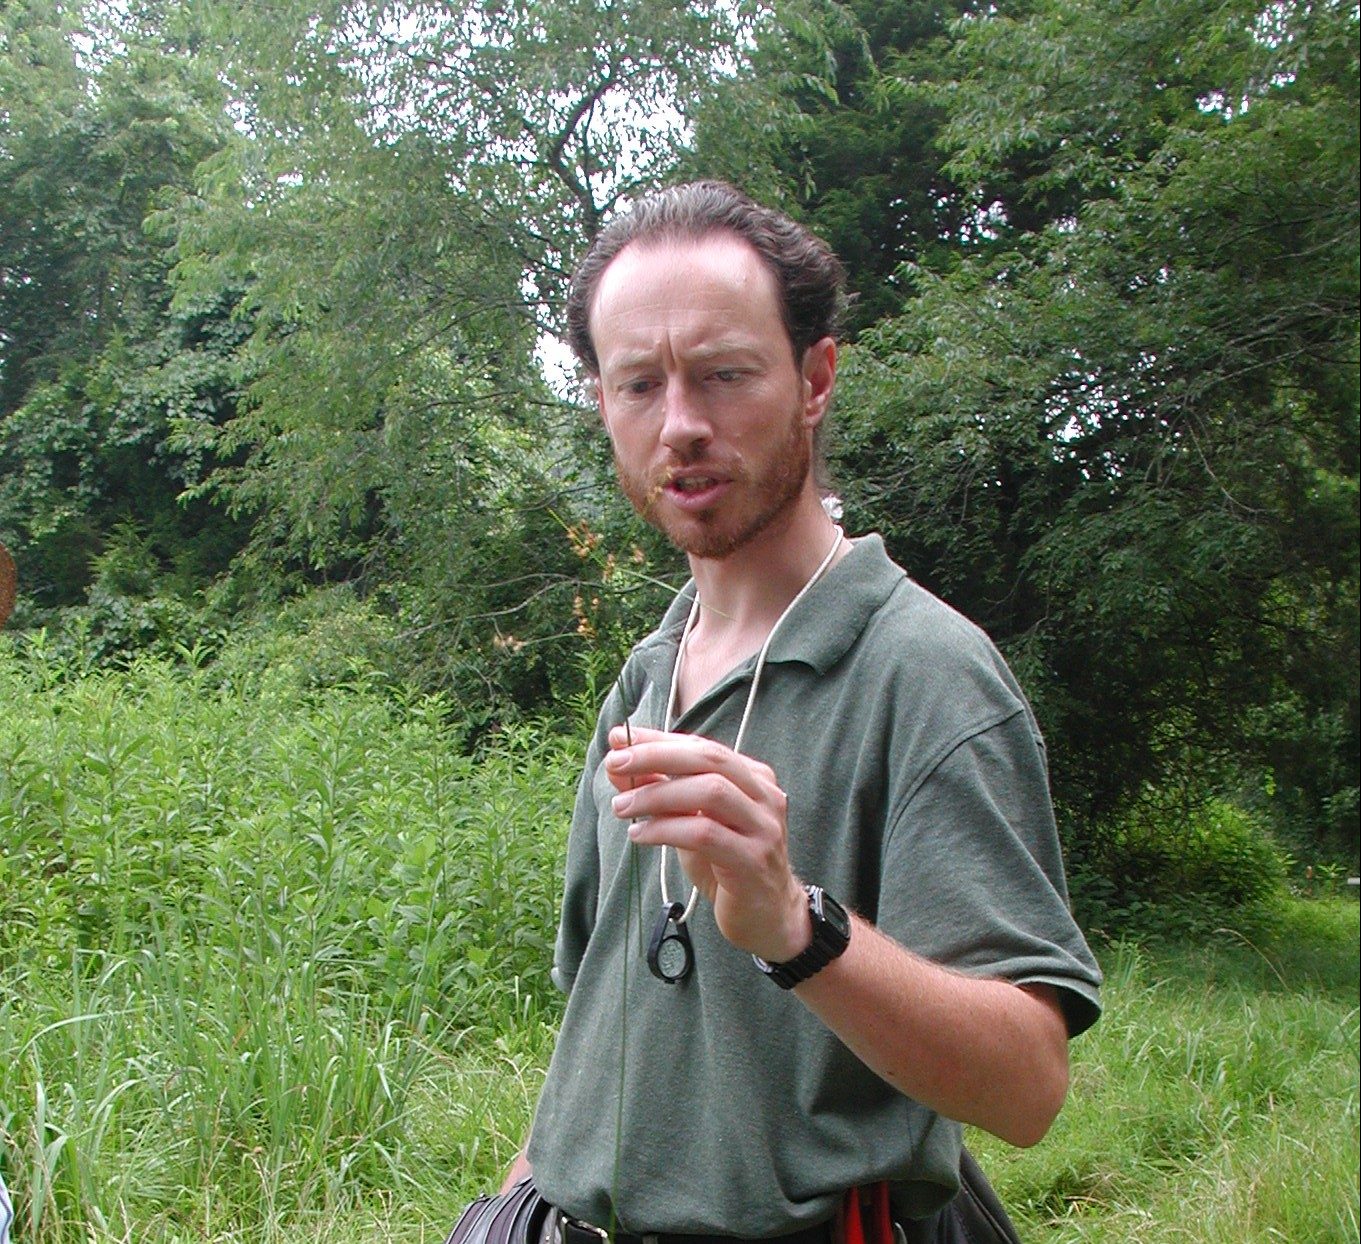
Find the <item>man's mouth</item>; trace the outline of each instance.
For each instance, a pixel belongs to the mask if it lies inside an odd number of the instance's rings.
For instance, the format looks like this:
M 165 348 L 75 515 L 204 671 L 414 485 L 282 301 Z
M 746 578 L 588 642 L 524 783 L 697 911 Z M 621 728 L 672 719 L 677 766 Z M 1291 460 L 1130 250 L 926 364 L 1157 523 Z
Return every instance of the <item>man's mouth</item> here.
M 732 472 L 713 473 L 693 467 L 672 467 L 662 469 L 654 478 L 643 511 L 645 515 L 652 512 L 657 503 L 664 497 L 682 512 L 700 514 L 718 502 L 735 477 Z
M 671 487 L 682 493 L 695 493 L 703 491 L 713 486 L 720 481 L 715 477 L 707 476 L 686 476 L 673 478 L 670 482 Z

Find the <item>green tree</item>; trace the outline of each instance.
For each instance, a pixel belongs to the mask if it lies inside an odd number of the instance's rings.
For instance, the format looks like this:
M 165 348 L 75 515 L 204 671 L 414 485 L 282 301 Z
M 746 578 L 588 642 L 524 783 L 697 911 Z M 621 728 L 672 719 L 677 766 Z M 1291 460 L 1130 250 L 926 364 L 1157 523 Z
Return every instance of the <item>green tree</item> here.
M 616 200 L 653 183 L 674 162 L 681 104 L 705 91 L 739 16 L 731 5 L 638 1 L 607 7 L 576 0 L 558 4 L 282 4 L 262 13 L 231 4 L 213 7 L 212 52 L 235 100 L 241 132 L 200 171 L 198 195 L 163 218 L 176 233 L 180 300 L 236 285 L 251 332 L 239 355 L 247 382 L 242 405 L 225 425 L 189 428 L 202 451 L 230 461 L 202 489 L 253 523 L 250 573 L 349 583 L 393 611 L 425 676 L 453 683 L 473 713 L 479 703 L 535 702 L 573 685 L 567 653 L 578 646 L 607 553 L 582 563 L 564 529 L 583 518 L 619 533 L 616 552 L 626 553 L 635 536 L 599 483 L 606 461 L 581 407 L 548 388 L 537 355 L 558 324 L 565 281 L 577 254 Z
M 205 505 L 182 506 L 179 498 L 205 465 L 173 444 L 172 427 L 179 420 L 213 422 L 229 411 L 234 389 L 231 354 L 239 333 L 229 320 L 231 299 L 221 293 L 170 313 L 168 248 L 143 228 L 148 214 L 187 187 L 193 168 L 222 143 L 228 124 L 218 89 L 175 48 L 134 25 L 101 26 L 95 5 L 9 4 L 0 16 L 0 175 L 7 191 L 0 199 L 0 529 L 18 557 L 26 597 L 48 607 L 82 602 L 110 533 L 122 524 L 146 541 L 154 561 L 188 588 L 219 572 L 241 541 L 238 531 Z
M 749 61 L 697 115 L 694 148 L 684 161 L 687 174 L 725 177 L 766 199 L 776 199 L 827 239 L 845 264 L 856 296 L 848 323 L 853 334 L 900 309 L 907 292 L 899 272 L 907 262 L 932 266 L 951 263 L 962 228 L 961 194 L 944 168 L 946 157 L 936 143 L 946 112 L 937 100 L 920 91 L 910 94 L 897 90 L 896 70 L 906 62 L 927 67 L 946 42 L 950 23 L 970 7 L 967 0 L 808 1 L 781 4 L 756 25 Z
M 1340 4 L 1231 4 L 1214 8 L 1178 1 L 1039 3 L 1022 19 L 990 12 L 956 24 L 951 83 L 901 82 L 947 108 L 948 175 L 971 193 L 984 247 L 964 248 L 953 271 L 913 270 L 905 310 L 863 337 L 843 399 L 842 460 L 859 513 L 883 528 L 908 566 L 999 635 L 1021 667 L 1051 739 L 1057 788 L 1081 833 L 1150 784 L 1193 770 L 1201 782 L 1226 781 L 1241 763 L 1271 763 L 1277 795 L 1296 805 L 1315 832 L 1354 851 L 1357 772 L 1357 481 L 1358 99 L 1355 10 Z M 1327 740 L 1327 760 L 1301 763 L 1300 743 Z

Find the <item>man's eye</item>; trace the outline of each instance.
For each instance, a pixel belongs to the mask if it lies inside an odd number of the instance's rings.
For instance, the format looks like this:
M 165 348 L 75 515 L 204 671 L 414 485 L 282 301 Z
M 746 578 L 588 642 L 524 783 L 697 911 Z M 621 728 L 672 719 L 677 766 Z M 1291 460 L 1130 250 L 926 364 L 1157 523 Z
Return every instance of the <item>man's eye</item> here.
M 732 383 L 740 380 L 743 374 L 739 369 L 718 369 L 713 374 L 714 378 L 723 383 Z
M 625 393 L 632 396 L 641 396 L 651 391 L 655 386 L 655 382 L 649 379 L 637 379 L 627 382 L 622 386 Z

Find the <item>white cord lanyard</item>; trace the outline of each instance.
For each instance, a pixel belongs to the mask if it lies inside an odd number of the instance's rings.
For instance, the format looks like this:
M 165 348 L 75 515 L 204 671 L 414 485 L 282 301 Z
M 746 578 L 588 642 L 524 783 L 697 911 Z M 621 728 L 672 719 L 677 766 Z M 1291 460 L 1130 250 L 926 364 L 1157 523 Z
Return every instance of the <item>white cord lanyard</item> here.
M 798 603 L 820 579 L 829 567 L 845 536 L 841 526 L 834 526 L 834 540 L 823 560 L 785 608 L 767 635 L 758 653 L 748 694 L 732 750 L 740 754 L 769 648 L 777 631 Z M 680 639 L 669 691 L 664 726 L 669 731 L 674 723 L 674 712 L 678 693 L 679 675 L 687 641 L 700 613 L 700 601 L 697 591 Z M 667 876 L 667 859 L 670 848 L 664 844 L 660 849 L 659 872 L 663 906 L 668 909 L 671 905 Z M 683 924 L 690 918 L 697 904 L 699 895 L 698 887 L 693 884 L 683 913 L 676 917 L 676 924 Z

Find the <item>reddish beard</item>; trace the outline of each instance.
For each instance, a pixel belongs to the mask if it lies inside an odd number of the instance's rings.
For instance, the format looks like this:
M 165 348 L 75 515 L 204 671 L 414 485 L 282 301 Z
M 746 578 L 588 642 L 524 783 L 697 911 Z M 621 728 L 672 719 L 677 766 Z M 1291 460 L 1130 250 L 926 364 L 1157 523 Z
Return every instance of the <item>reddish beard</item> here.
M 662 531 L 675 546 L 693 557 L 720 559 L 731 555 L 770 527 L 793 507 L 811 471 L 811 451 L 808 434 L 800 418 L 790 420 L 788 435 L 763 460 L 751 464 L 739 457 L 722 463 L 699 453 L 688 459 L 669 463 L 646 473 L 629 471 L 615 454 L 615 464 L 622 490 L 643 519 Z M 711 509 L 694 514 L 679 514 L 668 511 L 667 487 L 680 470 L 709 467 L 730 485 L 726 495 Z

